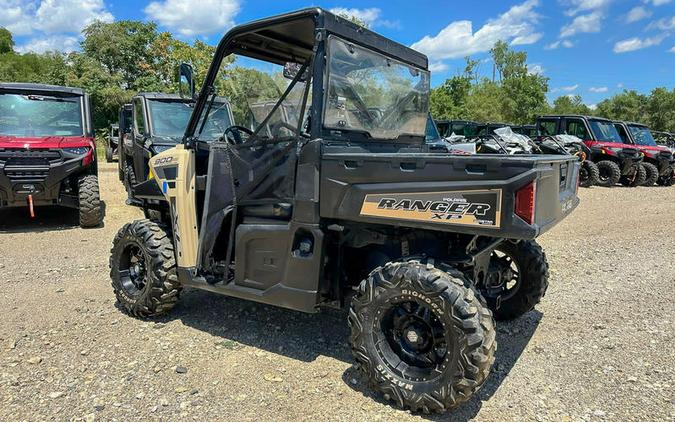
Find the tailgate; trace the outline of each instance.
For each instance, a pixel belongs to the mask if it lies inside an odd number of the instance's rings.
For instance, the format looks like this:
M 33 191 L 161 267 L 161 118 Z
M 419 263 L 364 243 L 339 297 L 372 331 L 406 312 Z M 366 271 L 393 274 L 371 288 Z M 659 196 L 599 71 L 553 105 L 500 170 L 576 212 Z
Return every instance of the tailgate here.
M 383 154 L 323 153 L 321 164 L 320 214 L 322 218 L 377 224 L 519 239 L 532 239 L 555 225 L 575 208 L 579 201 L 576 193 L 578 181 L 579 163 L 576 157 L 556 155 L 530 155 L 526 156 L 484 155 L 463 156 L 444 154 Z M 530 224 L 514 213 L 517 192 L 531 184 L 535 186 L 529 202 L 535 205 L 534 221 Z

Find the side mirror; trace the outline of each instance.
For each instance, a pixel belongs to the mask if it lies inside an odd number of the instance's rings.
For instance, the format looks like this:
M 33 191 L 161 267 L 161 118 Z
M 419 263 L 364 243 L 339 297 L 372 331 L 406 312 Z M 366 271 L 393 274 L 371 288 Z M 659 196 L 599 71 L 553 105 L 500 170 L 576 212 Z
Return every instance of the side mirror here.
M 286 62 L 284 66 L 283 72 L 283 76 L 287 79 L 291 80 L 295 79 L 298 74 L 302 68 L 302 64 L 291 62 Z M 307 68 L 304 74 L 299 78 L 299 82 L 306 82 L 308 78 L 308 73 Z
M 187 98 L 194 99 L 195 89 L 193 75 L 193 69 L 191 65 L 186 63 L 181 63 L 179 67 L 179 93 L 182 98 Z

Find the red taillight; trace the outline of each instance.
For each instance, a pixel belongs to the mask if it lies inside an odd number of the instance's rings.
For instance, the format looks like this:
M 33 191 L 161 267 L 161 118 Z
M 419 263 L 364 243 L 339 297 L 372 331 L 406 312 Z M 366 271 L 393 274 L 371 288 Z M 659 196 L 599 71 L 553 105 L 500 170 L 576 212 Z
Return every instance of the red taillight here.
M 527 223 L 531 225 L 534 224 L 535 216 L 535 208 L 536 186 L 535 182 L 532 182 L 517 191 L 515 197 L 515 214 Z

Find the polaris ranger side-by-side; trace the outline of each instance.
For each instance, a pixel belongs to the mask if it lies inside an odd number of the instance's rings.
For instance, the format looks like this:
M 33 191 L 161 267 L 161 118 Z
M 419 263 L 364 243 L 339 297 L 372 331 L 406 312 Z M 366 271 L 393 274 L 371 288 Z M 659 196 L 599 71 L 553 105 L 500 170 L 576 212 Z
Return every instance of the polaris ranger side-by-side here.
M 673 156 L 673 152 L 668 148 L 657 144 L 648 127 L 645 125 L 637 123 L 616 121 L 614 124 L 623 142 L 632 146 L 640 151 L 644 156 L 643 164 L 645 168 L 646 174 L 644 185 L 651 186 L 657 183 L 663 186 L 671 186 L 675 181 L 675 160 Z
M 97 160 L 89 97 L 80 89 L 47 85 L 16 83 L 0 83 L 0 207 L 28 207 L 31 216 L 35 216 L 35 206 L 54 205 L 79 209 L 79 222 L 82 227 L 98 226 L 103 220 L 97 173 Z
M 114 238 L 110 261 L 112 284 L 121 308 L 136 316 L 149 317 L 169 311 L 176 303 L 183 285 L 313 314 L 323 307 L 349 307 L 350 344 L 358 365 L 376 389 L 402 407 L 425 412 L 448 410 L 466 401 L 482 386 L 492 366 L 496 345 L 493 314 L 501 319 L 516 317 L 532 309 L 546 291 L 549 265 L 535 238 L 562 220 L 577 206 L 578 160 L 569 155 L 453 155 L 432 150 L 424 143 L 430 91 L 427 56 L 316 7 L 256 21 L 230 29 L 219 44 L 180 144 L 149 159 L 154 178 L 133 187 L 136 197 L 165 203 L 170 215 L 165 224 L 144 219 L 125 225 Z M 203 139 L 224 78 L 249 98 L 232 100 L 235 116 L 248 115 L 224 129 L 221 139 Z M 252 77 L 242 81 L 222 63 L 229 56 L 250 67 Z M 277 104 L 262 114 L 250 106 L 273 100 Z M 279 112 L 289 102 L 298 113 Z M 255 90 L 245 83 L 256 79 Z
M 624 144 L 612 121 L 602 118 L 577 115 L 553 115 L 537 117 L 537 127 L 540 135 L 551 135 L 566 134 L 573 135 L 583 140 L 591 150 L 590 160 L 597 164 L 599 173 L 598 185 L 608 187 L 613 186 L 620 182 L 626 186 L 639 186 L 644 183 L 646 176 L 646 170 L 642 164 L 643 156 L 636 148 Z

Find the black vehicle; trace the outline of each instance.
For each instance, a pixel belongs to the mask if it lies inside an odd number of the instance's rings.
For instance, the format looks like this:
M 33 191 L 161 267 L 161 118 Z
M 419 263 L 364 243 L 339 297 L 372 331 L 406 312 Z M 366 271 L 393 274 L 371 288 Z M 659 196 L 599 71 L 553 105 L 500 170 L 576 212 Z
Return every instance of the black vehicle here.
M 449 137 L 453 134 L 460 136 L 471 137 L 478 135 L 478 127 L 479 123 L 477 122 L 461 120 L 436 120 L 435 122 L 441 137 L 445 138 Z
M 599 179 L 599 170 L 597 165 L 589 159 L 591 152 L 590 148 L 580 139 L 572 135 L 555 135 L 553 136 L 538 136 L 532 139 L 542 153 L 547 154 L 569 154 L 578 158 L 581 164 L 579 178 L 579 185 L 582 187 L 590 187 L 596 185 Z
M 181 144 L 150 159 L 154 179 L 133 187 L 136 197 L 160 202 L 171 215 L 161 223 L 144 219 L 125 225 L 114 239 L 110 262 L 112 283 L 121 308 L 141 318 L 161 314 L 174 307 L 183 285 L 314 314 L 324 307 L 349 307 L 352 354 L 373 386 L 400 406 L 423 412 L 444 411 L 467 401 L 485 381 L 494 360 L 496 344 L 492 310 L 499 319 L 514 318 L 532 309 L 544 294 L 548 280 L 548 264 L 541 248 L 533 239 L 553 227 L 577 206 L 578 161 L 571 156 L 460 156 L 430 150 L 425 141 L 430 93 L 427 56 L 319 8 L 310 8 L 233 27 L 218 45 Z M 220 89 L 220 70 L 233 58 L 255 70 L 264 87 L 246 92 L 250 98 L 232 99 L 236 122 L 224 130 L 224 137 L 212 141 L 203 130 Z M 267 115 L 255 113 L 250 105 L 275 100 Z M 226 83 L 240 87 L 236 72 L 228 72 Z M 290 102 L 298 113 L 280 113 L 279 109 Z
M 599 172 L 598 186 L 612 187 L 620 182 L 626 186 L 640 186 L 646 180 L 646 170 L 642 164 L 643 155 L 637 148 L 625 146 L 612 121 L 607 119 L 597 117 L 576 115 L 552 115 L 537 117 L 537 130 L 542 135 L 548 135 L 569 134 L 581 138 L 591 151 L 590 160 L 597 164 Z
M 109 129 L 105 150 L 106 162 L 110 163 L 114 161 L 115 158 L 118 154 L 118 149 L 120 138 L 119 124 L 112 124 Z
M 485 123 L 479 123 L 477 126 L 477 136 L 491 135 L 495 135 L 495 130 L 501 128 L 511 126 L 508 124 L 504 123 L 490 122 Z
M 12 83 L 0 83 L 0 207 L 28 207 L 31 216 L 35 216 L 34 207 L 53 205 L 78 209 L 80 225 L 84 227 L 98 226 L 103 218 L 98 186 L 96 149 L 89 97 L 82 89 L 38 84 Z
M 524 135 L 529 137 L 533 139 L 539 136 L 538 131 L 536 125 L 512 125 L 512 130 L 516 133 Z
M 118 165 L 119 181 L 124 182 L 125 169 L 127 165 L 126 160 L 120 158 L 125 156 L 124 148 L 129 148 L 130 150 L 133 146 L 133 140 L 131 136 L 133 108 L 132 104 L 125 104 L 120 107 L 118 124 L 119 130 L 118 153 Z
M 675 160 L 673 156 L 673 152 L 667 147 L 658 145 L 649 129 L 646 125 L 638 123 L 616 121 L 614 124 L 623 142 L 636 148 L 643 154 L 644 158 L 643 165 L 646 171 L 645 186 L 651 186 L 657 183 L 660 185 L 671 186 L 675 181 Z
M 673 150 L 675 149 L 675 133 L 672 133 L 660 131 L 651 131 L 654 137 L 657 144 L 663 146 L 665 146 Z
M 129 203 L 133 205 L 144 205 L 133 196 L 132 187 L 147 180 L 151 177 L 149 162 L 150 158 L 177 145 L 181 140 L 194 106 L 194 100 L 177 94 L 155 93 L 140 93 L 133 97 L 130 107 L 124 106 L 121 111 L 120 126 L 124 133 L 124 140 L 119 159 L 122 180 L 129 195 Z M 208 126 L 204 128 L 207 135 L 214 139 L 222 135 L 224 129 L 230 126 L 233 119 L 229 103 L 220 96 L 210 112 L 217 117 L 210 120 Z

